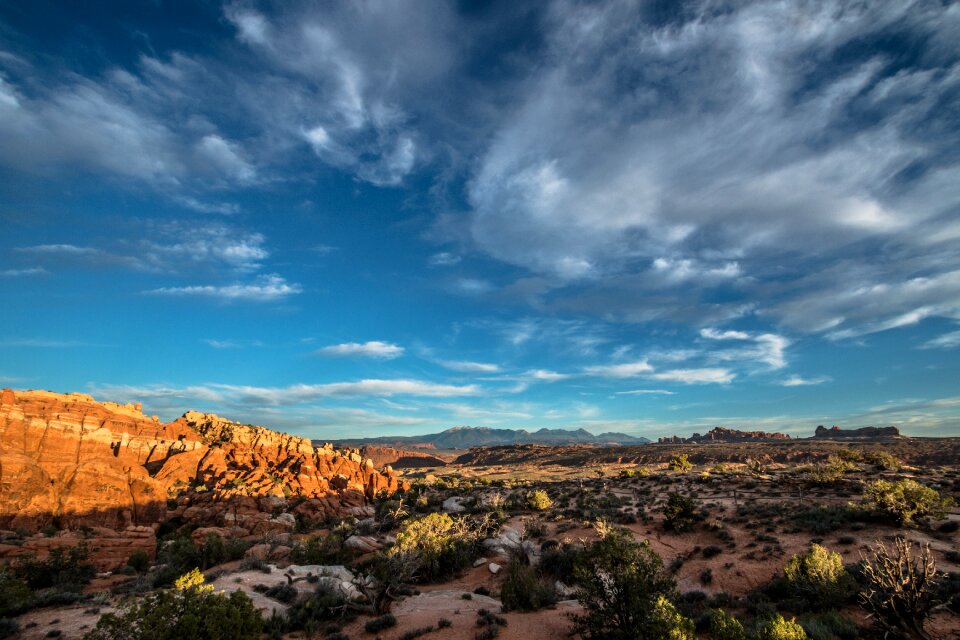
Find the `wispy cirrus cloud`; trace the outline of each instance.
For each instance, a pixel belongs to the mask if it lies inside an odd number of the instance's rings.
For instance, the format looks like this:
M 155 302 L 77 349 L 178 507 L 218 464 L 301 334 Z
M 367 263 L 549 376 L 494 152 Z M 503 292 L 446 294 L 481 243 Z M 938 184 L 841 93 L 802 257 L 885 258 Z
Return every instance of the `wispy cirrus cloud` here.
M 44 275 L 49 273 L 47 270 L 41 267 L 28 267 L 28 268 L 0 270 L 0 277 L 7 277 L 14 278 L 39 275 Z
M 405 351 L 403 347 L 390 342 L 378 341 L 369 341 L 362 343 L 351 342 L 326 346 L 314 352 L 316 355 L 340 357 L 350 357 L 355 356 L 382 359 L 393 359 L 402 356 Z
M 810 378 L 806 378 L 799 375 L 792 375 L 787 378 L 780 381 L 778 384 L 785 387 L 812 386 L 819 385 L 830 381 L 832 379 L 828 376 L 819 376 Z
M 951 349 L 960 347 L 960 330 L 957 331 L 949 332 L 932 339 L 924 343 L 920 348 L 927 349 Z
M 196 285 L 173 287 L 163 287 L 143 292 L 147 294 L 176 297 L 202 297 L 215 299 L 227 302 L 241 301 L 258 302 L 268 302 L 280 300 L 302 292 L 302 286 L 296 283 L 289 283 L 282 277 L 275 274 L 259 276 L 249 283 L 236 283 L 224 285 Z
M 456 360 L 439 360 L 438 363 L 445 368 L 464 373 L 481 373 L 486 374 L 499 372 L 501 368 L 498 364 L 480 362 Z
M 263 406 L 281 406 L 305 404 L 328 398 L 360 398 L 367 397 L 380 398 L 396 396 L 415 396 L 436 398 L 478 395 L 480 388 L 475 385 L 452 385 L 412 379 L 364 379 L 356 381 L 313 384 L 296 384 L 280 387 L 265 387 L 216 383 L 183 386 L 157 385 L 134 386 L 128 385 L 92 384 L 88 386 L 97 393 L 107 396 L 148 400 L 164 399 L 187 400 L 193 398 L 228 406 L 254 405 Z

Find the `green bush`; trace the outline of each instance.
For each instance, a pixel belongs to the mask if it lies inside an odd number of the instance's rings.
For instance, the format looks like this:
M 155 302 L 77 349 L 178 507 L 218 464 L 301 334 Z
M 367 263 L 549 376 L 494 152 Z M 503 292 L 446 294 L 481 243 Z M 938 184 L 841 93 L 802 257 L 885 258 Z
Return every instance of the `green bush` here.
M 0 618 L 4 618 L 18 615 L 34 607 L 35 596 L 26 582 L 4 569 L 0 569 Z
M 857 640 L 859 636 L 859 629 L 854 622 L 844 617 L 834 609 L 826 612 L 806 614 L 800 618 L 799 622 L 811 640 Z
M 803 628 L 793 620 L 785 620 L 782 615 L 776 614 L 771 618 L 762 623 L 757 630 L 757 640 L 808 640 L 808 637 Z
M 138 573 L 144 573 L 150 569 L 150 558 L 146 551 L 138 550 L 131 554 L 128 559 L 126 565 L 132 568 Z
M 869 451 L 865 456 L 865 461 L 879 470 L 888 470 L 895 471 L 900 469 L 903 466 L 900 460 L 888 452 L 880 450 Z
M 385 614 L 383 615 L 365 622 L 364 628 L 367 633 L 375 633 L 397 625 L 396 617 L 391 614 Z
M 675 454 L 669 462 L 669 468 L 674 471 L 680 473 L 687 473 L 693 468 L 693 464 L 689 460 L 688 454 Z
M 746 634 L 743 625 L 734 617 L 721 609 L 715 609 L 710 612 L 709 623 L 710 637 L 714 640 L 746 640 Z
M 356 558 L 356 552 L 345 544 L 345 538 L 340 532 L 331 532 L 326 535 L 313 535 L 294 544 L 290 552 L 289 558 L 292 563 L 302 565 L 348 565 Z
M 11 569 L 15 577 L 24 581 L 31 590 L 54 589 L 79 593 L 95 574 L 95 568 L 87 562 L 89 555 L 86 544 L 82 543 L 75 547 L 58 547 L 50 549 L 47 559 L 42 561 L 31 558 L 20 560 L 12 564 Z
M 93 630 L 84 636 L 84 640 L 178 640 L 185 638 L 200 640 L 255 640 L 260 638 L 264 622 L 247 595 L 238 590 L 228 595 L 214 592 L 212 586 L 204 584 L 202 574 L 195 569 L 177 580 L 174 589 L 155 592 L 124 604 L 118 613 L 109 613 L 102 616 Z
M 900 525 L 911 525 L 916 517 L 929 517 L 933 519 L 943 519 L 948 511 L 954 504 L 953 498 L 944 498 L 935 490 L 911 479 L 904 479 L 893 482 L 878 479 L 866 486 L 865 495 L 873 504 L 876 509 L 893 517 Z
M 787 583 L 796 595 L 802 598 L 811 607 L 835 606 L 844 603 L 856 593 L 856 582 L 844 567 L 841 554 L 830 551 L 818 544 L 813 544 L 806 554 L 793 556 L 784 567 L 784 574 Z
M 696 519 L 696 512 L 695 503 L 693 499 L 678 493 L 670 493 L 667 503 L 664 508 L 664 525 L 666 529 L 675 531 L 679 533 L 692 529 Z
M 584 551 L 581 563 L 576 568 L 577 581 L 580 586 L 578 598 L 586 613 L 572 617 L 575 631 L 587 640 L 633 640 L 639 638 L 682 640 L 693 640 L 693 623 L 677 613 L 669 599 L 675 592 L 675 582 L 664 570 L 662 559 L 651 549 L 648 542 L 637 543 L 628 532 L 613 531 Z
M 408 521 L 397 536 L 397 544 L 389 551 L 394 554 L 409 554 L 416 558 L 418 564 L 417 579 L 428 582 L 448 578 L 470 566 L 477 555 L 477 536 L 470 528 L 468 520 L 461 518 L 452 518 L 449 514 L 434 513 Z
M 552 506 L 553 502 L 545 491 L 541 490 L 536 490 L 527 493 L 525 497 L 527 506 L 531 509 L 537 511 L 544 511 L 548 509 Z
M 568 584 L 575 582 L 575 567 L 580 563 L 585 550 L 582 544 L 569 542 L 559 543 L 554 540 L 545 542 L 541 547 L 541 555 L 538 567 L 542 572 Z
M 556 594 L 552 586 L 540 576 L 536 570 L 518 557 L 514 557 L 507 566 L 501 586 L 500 598 L 505 611 L 533 611 L 555 603 L 557 599 Z

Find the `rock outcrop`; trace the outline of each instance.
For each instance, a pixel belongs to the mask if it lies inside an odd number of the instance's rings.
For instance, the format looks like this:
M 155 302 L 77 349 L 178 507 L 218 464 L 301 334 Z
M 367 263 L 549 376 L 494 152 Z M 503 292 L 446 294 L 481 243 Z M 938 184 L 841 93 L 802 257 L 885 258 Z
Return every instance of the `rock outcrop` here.
M 309 440 L 192 411 L 167 424 L 143 414 L 140 406 L 95 401 L 90 395 L 4 389 L 0 393 L 0 529 L 36 530 L 47 526 L 61 531 L 94 526 L 99 538 L 110 538 L 104 531 L 123 532 L 145 526 L 154 527 L 173 517 L 206 527 L 226 527 L 234 534 L 289 533 L 295 527 L 297 514 L 316 520 L 347 514 L 365 513 L 367 502 L 381 491 L 394 492 L 400 485 L 392 470 L 379 471 L 355 452 L 338 452 L 330 445 L 314 447 Z
M 900 437 L 900 433 L 898 428 L 894 426 L 884 427 L 875 427 L 871 426 L 855 429 L 842 429 L 836 425 L 828 429 L 821 425 L 816 428 L 814 438 L 832 438 L 836 439 L 851 438 L 889 438 Z
M 687 438 L 675 436 L 659 438 L 658 443 L 665 444 L 707 443 L 720 442 L 737 442 L 783 440 L 791 440 L 790 436 L 779 432 L 745 431 L 721 427 L 717 427 L 703 435 L 696 433 Z
M 426 452 L 403 450 L 384 446 L 368 445 L 359 448 L 360 453 L 363 457 L 373 460 L 375 465 L 380 468 L 388 465 L 397 469 L 407 468 L 442 467 L 448 465 L 445 460 Z

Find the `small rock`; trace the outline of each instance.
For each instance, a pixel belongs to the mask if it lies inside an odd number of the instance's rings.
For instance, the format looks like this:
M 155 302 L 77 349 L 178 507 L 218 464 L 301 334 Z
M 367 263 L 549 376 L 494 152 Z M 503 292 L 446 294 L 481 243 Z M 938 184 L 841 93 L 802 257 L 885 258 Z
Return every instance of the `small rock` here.
M 484 557 L 482 557 L 473 562 L 473 566 L 475 567 L 479 567 L 487 563 L 488 559 Z
M 502 568 L 499 564 L 491 562 L 490 564 L 489 562 L 488 568 L 491 573 L 495 575 L 499 573 L 500 572 Z
M 558 580 L 555 583 L 554 588 L 558 596 L 562 599 L 568 599 L 573 597 L 577 594 L 577 589 L 569 586 Z
M 457 496 L 446 499 L 442 504 L 443 510 L 448 513 L 463 513 L 466 509 L 461 503 L 462 498 Z

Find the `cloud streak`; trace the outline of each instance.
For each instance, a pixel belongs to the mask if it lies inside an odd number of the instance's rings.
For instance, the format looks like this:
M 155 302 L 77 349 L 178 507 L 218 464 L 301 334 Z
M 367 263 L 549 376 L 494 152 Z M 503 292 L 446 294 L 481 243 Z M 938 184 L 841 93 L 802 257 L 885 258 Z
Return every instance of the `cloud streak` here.
M 382 359 L 394 359 L 403 355 L 405 351 L 403 347 L 392 343 L 380 341 L 369 341 L 364 343 L 343 343 L 324 347 L 316 351 L 315 355 L 339 357 L 351 357 L 355 356 Z

